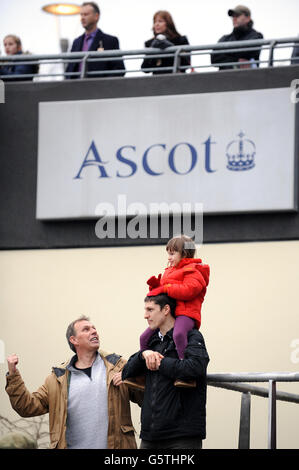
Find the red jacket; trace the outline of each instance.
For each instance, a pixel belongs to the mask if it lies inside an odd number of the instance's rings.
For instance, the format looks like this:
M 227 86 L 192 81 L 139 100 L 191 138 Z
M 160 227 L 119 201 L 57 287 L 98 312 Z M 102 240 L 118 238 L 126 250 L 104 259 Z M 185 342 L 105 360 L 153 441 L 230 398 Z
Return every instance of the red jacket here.
M 208 265 L 202 263 L 202 259 L 187 258 L 183 258 L 177 266 L 166 268 L 164 273 L 160 281 L 160 286 L 150 291 L 149 295 L 156 295 L 162 292 L 177 300 L 176 312 L 176 316 L 184 315 L 194 319 L 197 328 L 199 328 L 201 324 L 201 309 L 209 282 L 210 269 Z

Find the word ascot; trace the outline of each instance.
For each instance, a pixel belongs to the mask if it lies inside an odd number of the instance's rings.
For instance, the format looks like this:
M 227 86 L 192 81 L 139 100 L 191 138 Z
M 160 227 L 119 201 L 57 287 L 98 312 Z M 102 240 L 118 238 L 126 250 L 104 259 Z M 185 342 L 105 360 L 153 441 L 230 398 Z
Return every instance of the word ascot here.
M 163 167 L 165 168 L 164 160 L 172 172 L 178 175 L 185 175 L 191 173 L 195 167 L 198 159 L 198 152 L 193 144 L 186 142 L 179 142 L 168 150 L 166 144 L 162 143 L 153 144 L 141 153 L 141 166 L 145 172 L 151 176 L 160 176 L 164 174 Z M 118 169 L 112 173 L 109 169 L 109 161 L 103 160 L 94 141 L 92 141 L 85 156 L 78 172 L 74 179 L 79 179 L 83 178 L 82 171 L 88 167 L 93 166 L 98 168 L 99 174 L 99 178 L 110 178 L 113 176 L 120 178 L 129 178 L 136 174 L 138 170 L 138 166 L 136 162 L 137 148 L 133 145 L 125 145 L 116 150 L 115 156 L 117 161 L 124 165 L 121 169 Z M 211 145 L 217 143 L 211 141 L 211 137 L 201 144 L 204 145 L 204 163 L 205 171 L 209 173 L 216 172 L 211 167 Z M 184 160 L 188 160 L 183 169 L 178 161 L 180 156 L 185 156 Z

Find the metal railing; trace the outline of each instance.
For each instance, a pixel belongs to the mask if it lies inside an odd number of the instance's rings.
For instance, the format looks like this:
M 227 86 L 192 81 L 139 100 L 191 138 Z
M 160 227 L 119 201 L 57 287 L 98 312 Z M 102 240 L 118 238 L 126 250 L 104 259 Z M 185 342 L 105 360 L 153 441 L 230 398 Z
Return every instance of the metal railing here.
M 159 67 L 159 71 L 167 73 L 179 73 L 187 70 L 198 71 L 214 69 L 222 66 L 235 68 L 241 70 L 244 66 L 253 67 L 261 66 L 272 67 L 277 64 L 290 63 L 291 57 L 291 50 L 283 57 L 275 58 L 274 53 L 286 48 L 290 49 L 299 44 L 299 36 L 290 38 L 272 39 L 267 40 L 263 39 L 246 41 L 239 41 L 202 45 L 189 45 L 169 47 L 163 50 L 151 48 L 132 50 L 114 50 L 98 52 L 73 52 L 45 55 L 32 55 L 26 54 L 0 57 L 0 78 L 13 79 L 16 75 L 1 75 L 1 66 L 14 65 L 38 65 L 41 72 L 18 75 L 18 79 L 38 79 L 47 77 L 56 78 L 86 78 L 112 76 L 118 76 L 125 73 L 133 75 L 137 73 L 154 72 L 157 68 L 141 68 L 142 61 L 146 58 L 154 59 L 172 58 L 173 65 L 165 67 Z M 210 61 L 211 54 L 217 58 L 218 54 L 247 52 L 250 51 L 261 51 L 259 60 L 251 60 L 243 62 L 240 69 L 240 62 L 214 63 Z M 109 62 L 123 60 L 127 69 L 95 71 L 88 71 L 87 64 L 94 62 Z M 61 66 L 61 71 L 43 73 L 40 69 L 46 64 Z M 83 63 L 80 71 L 66 73 L 66 66 L 73 63 Z M 191 59 L 191 65 L 182 65 L 182 59 L 187 54 Z M 135 61 L 135 68 L 127 67 Z M 208 61 L 204 62 L 207 57 Z
M 241 403 L 240 420 L 238 449 L 250 449 L 250 424 L 251 402 L 251 395 L 254 395 L 268 398 L 268 449 L 276 449 L 277 445 L 277 427 L 276 404 L 277 400 L 295 403 L 299 403 L 299 395 L 278 391 L 276 389 L 276 382 L 299 382 L 299 373 L 230 373 L 208 374 L 207 379 L 210 386 L 228 389 L 242 393 Z M 268 382 L 268 388 L 262 388 L 246 384 L 239 382 Z

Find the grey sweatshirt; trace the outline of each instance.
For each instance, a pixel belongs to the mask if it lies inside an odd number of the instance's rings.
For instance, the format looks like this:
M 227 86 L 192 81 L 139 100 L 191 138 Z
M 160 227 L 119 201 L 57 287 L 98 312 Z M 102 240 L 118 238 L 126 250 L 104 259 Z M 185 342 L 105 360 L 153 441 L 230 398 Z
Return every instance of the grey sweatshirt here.
M 67 419 L 67 427 L 66 432 L 67 448 L 72 449 L 107 449 L 108 415 L 108 407 L 106 377 L 106 368 L 103 360 L 98 353 L 91 369 L 91 378 L 88 377 L 85 372 L 81 371 L 71 365 L 67 366 L 71 373 L 71 375 L 68 398 Z

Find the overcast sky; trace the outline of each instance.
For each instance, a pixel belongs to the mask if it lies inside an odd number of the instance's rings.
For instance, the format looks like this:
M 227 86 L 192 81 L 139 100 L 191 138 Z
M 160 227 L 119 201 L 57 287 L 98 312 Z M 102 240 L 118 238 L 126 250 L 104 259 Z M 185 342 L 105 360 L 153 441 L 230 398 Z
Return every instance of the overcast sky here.
M 163 9 L 167 10 L 172 14 L 177 28 L 180 33 L 188 37 L 190 44 L 196 45 L 205 44 L 213 44 L 224 34 L 230 33 L 232 29 L 231 19 L 227 14 L 227 10 L 237 5 L 227 0 L 211 0 L 207 1 L 197 0 L 102 0 L 98 2 L 101 12 L 99 27 L 106 33 L 119 36 L 121 50 L 143 48 L 144 42 L 152 36 L 152 16 L 158 10 Z M 21 37 L 24 50 L 37 54 L 50 54 L 59 52 L 58 29 L 56 17 L 41 10 L 42 6 L 51 3 L 58 3 L 45 0 L 0 0 L 0 40 L 1 54 L 4 55 L 3 40 L 6 34 L 15 34 Z M 263 33 L 266 39 L 298 36 L 299 32 L 299 0 L 250 0 L 244 4 L 251 9 L 255 29 Z M 68 39 L 71 45 L 72 40 L 83 32 L 80 22 L 80 17 L 78 15 L 59 18 L 61 36 Z M 73 2 L 79 4 L 83 2 Z

